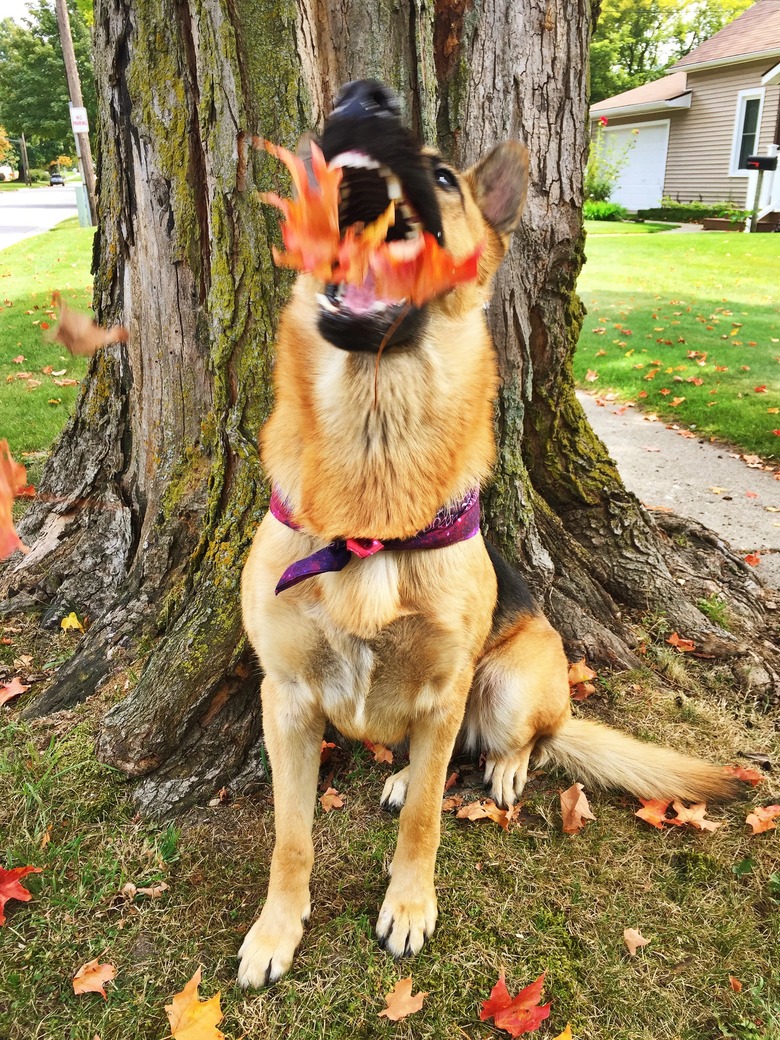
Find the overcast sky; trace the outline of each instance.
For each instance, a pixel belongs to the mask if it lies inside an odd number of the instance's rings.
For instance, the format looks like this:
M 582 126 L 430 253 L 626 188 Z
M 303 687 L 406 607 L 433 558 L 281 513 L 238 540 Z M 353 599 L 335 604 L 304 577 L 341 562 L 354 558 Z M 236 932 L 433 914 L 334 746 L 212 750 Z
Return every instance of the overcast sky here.
M 28 0 L 0 0 L 0 20 L 11 17 L 19 21 L 27 12 Z

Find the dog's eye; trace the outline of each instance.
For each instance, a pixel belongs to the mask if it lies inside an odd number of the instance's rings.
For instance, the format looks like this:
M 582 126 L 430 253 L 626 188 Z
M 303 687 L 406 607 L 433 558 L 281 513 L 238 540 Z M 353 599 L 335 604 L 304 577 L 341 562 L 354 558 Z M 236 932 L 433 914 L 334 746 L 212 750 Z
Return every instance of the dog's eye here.
M 448 189 L 458 188 L 458 183 L 455 175 L 450 169 L 440 166 L 435 168 L 434 173 L 434 177 L 436 185 L 443 188 Z

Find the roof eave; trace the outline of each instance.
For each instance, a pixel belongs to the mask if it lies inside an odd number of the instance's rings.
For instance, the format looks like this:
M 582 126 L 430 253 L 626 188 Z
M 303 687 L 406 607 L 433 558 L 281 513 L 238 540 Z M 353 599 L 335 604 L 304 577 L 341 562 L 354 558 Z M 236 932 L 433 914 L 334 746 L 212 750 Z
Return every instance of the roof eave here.
M 740 64 L 767 58 L 780 56 L 780 48 L 774 46 L 772 49 L 696 62 L 686 63 L 678 63 L 670 67 L 669 72 L 682 71 L 689 72 L 729 65 Z
M 763 75 L 761 82 L 762 86 L 771 86 L 780 84 L 780 62 Z
M 667 112 L 671 110 L 691 108 L 692 91 L 686 91 L 685 93 L 671 99 L 610 108 L 604 109 L 594 105 L 590 110 L 590 118 L 653 114 Z

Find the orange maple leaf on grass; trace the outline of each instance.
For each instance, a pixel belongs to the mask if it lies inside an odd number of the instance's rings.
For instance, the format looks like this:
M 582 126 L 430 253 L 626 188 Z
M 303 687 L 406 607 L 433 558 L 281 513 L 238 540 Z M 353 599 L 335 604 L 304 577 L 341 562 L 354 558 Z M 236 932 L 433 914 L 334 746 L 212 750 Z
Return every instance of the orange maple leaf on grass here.
M 72 981 L 74 993 L 78 995 L 90 992 L 96 992 L 107 998 L 103 983 L 113 980 L 116 974 L 114 966 L 108 963 L 100 964 L 99 960 L 95 958 L 81 967 L 77 972 Z
M 751 827 L 753 835 L 776 829 L 776 824 L 774 821 L 780 817 L 780 805 L 772 805 L 765 807 L 758 806 L 752 810 L 746 818 L 746 823 Z
M 42 868 L 31 866 L 26 866 L 6 870 L 0 866 L 0 925 L 4 925 L 6 920 L 4 912 L 5 904 L 12 899 L 24 902 L 32 900 L 32 894 L 20 884 L 20 879 L 29 874 L 42 872 Z
M 680 800 L 664 799 L 649 800 L 640 799 L 643 807 L 634 814 L 659 830 L 663 830 L 665 826 L 682 826 L 689 825 L 699 830 L 708 831 L 714 831 L 722 826 L 722 822 L 716 822 L 705 819 L 707 808 L 706 803 L 696 803 L 687 808 Z M 677 815 L 673 816 L 667 815 L 671 807 Z
M 385 996 L 387 1006 L 383 1011 L 379 1012 L 378 1017 L 386 1017 L 392 1021 L 399 1021 L 420 1010 L 427 992 L 420 992 L 412 997 L 412 978 L 408 977 L 397 982 L 393 990 Z
M 565 833 L 574 834 L 580 832 L 587 821 L 597 819 L 592 813 L 581 783 L 574 783 L 567 791 L 559 792 L 563 821 L 563 829 Z
M 172 1004 L 165 1007 L 174 1040 L 224 1040 L 224 1034 L 216 1028 L 217 1024 L 223 1017 L 220 1007 L 220 992 L 209 999 L 204 1001 L 199 1000 L 197 991 L 201 980 L 201 971 L 199 967 L 195 974 L 182 990 L 173 997 Z
M 536 981 L 520 991 L 516 997 L 512 998 L 506 986 L 503 968 L 498 979 L 489 997 L 483 1004 L 480 1013 L 480 1020 L 485 1021 L 492 1018 L 496 1027 L 504 1030 L 514 1037 L 536 1030 L 542 1022 L 549 1017 L 551 1003 L 539 1005 L 542 995 L 545 973 L 539 976 Z
M 22 683 L 19 677 L 14 677 L 9 684 L 0 684 L 0 706 L 28 690 L 31 687 Z
M 572 699 L 578 701 L 585 700 L 596 691 L 596 687 L 589 680 L 597 677 L 597 673 L 588 666 L 584 657 L 579 661 L 571 664 L 568 671 L 568 680 Z

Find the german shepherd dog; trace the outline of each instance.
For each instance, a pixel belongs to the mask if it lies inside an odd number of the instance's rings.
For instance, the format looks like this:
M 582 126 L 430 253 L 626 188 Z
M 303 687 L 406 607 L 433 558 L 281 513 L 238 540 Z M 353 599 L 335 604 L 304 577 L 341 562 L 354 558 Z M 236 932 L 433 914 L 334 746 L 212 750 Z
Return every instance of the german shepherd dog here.
M 498 371 L 484 313 L 492 281 L 522 212 L 527 188 L 527 152 L 517 141 L 501 144 L 462 174 L 432 149 L 420 146 L 401 121 L 396 96 L 376 81 L 357 81 L 344 87 L 320 137 L 325 159 L 344 168 L 339 223 L 372 222 L 395 197 L 397 217 L 387 239 L 411 239 L 427 230 L 458 261 L 480 249 L 477 276 L 418 308 L 375 298 L 370 280 L 358 288 L 324 284 L 301 273 L 279 325 L 274 410 L 262 433 L 262 456 L 277 502 L 260 524 L 242 577 L 244 625 L 261 661 L 264 734 L 272 769 L 276 835 L 267 900 L 240 949 L 239 983 L 250 988 L 269 984 L 288 971 L 310 912 L 309 880 L 314 857 L 311 833 L 324 728 L 329 719 L 345 737 L 395 745 L 408 741 L 409 765 L 386 781 L 382 804 L 402 811 L 390 882 L 375 928 L 381 944 L 396 957 L 417 953 L 434 930 L 437 914 L 434 873 L 446 770 L 456 743 L 485 755 L 485 779 L 497 804 L 511 805 L 522 793 L 532 752 L 537 762 L 560 764 L 585 784 L 620 788 L 639 796 L 710 800 L 730 797 L 733 783 L 720 768 L 571 716 L 566 659 L 560 637 L 543 615 L 524 582 L 483 538 L 473 515 L 477 488 L 489 478 L 495 455 L 493 413 Z

